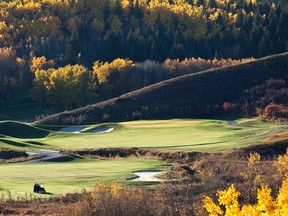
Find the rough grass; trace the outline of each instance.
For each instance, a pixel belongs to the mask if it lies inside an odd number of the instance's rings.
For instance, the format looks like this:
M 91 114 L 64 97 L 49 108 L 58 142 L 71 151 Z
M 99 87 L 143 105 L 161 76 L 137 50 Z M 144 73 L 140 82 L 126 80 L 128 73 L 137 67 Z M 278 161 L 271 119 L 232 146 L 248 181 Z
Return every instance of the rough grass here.
M 64 133 L 58 132 L 61 127 L 49 127 L 50 131 L 46 126 L 38 126 L 13 122 L 8 123 L 13 125 L 11 130 L 5 130 L 7 122 L 1 122 L 0 125 L 3 129 L 0 133 L 5 133 L 5 136 L 9 135 L 10 137 L 1 138 L 0 143 L 0 147 L 23 149 L 43 148 L 58 149 L 68 149 L 72 150 L 81 149 L 90 149 L 115 147 L 122 148 L 129 148 L 133 147 L 142 148 L 147 148 L 161 150 L 180 150 L 209 152 L 230 150 L 258 143 L 267 136 L 283 130 L 283 126 L 267 123 L 254 119 L 240 119 L 235 122 L 239 125 L 233 126 L 229 125 L 229 122 L 221 120 L 202 120 L 180 119 L 172 120 L 153 120 L 103 124 L 95 125 L 90 125 L 87 130 L 104 127 L 108 128 L 113 127 L 113 131 L 109 133 L 96 134 L 84 133 Z M 21 131 L 17 128 L 21 127 Z
M 14 198 L 19 196 L 22 197 L 30 194 L 33 190 L 33 186 L 35 182 L 43 182 L 48 193 L 48 195 L 41 195 L 42 197 L 46 197 L 52 194 L 61 194 L 79 192 L 83 189 L 89 189 L 99 181 L 108 181 L 106 182 L 118 181 L 127 184 L 126 177 L 129 177 L 133 171 L 149 169 L 165 169 L 168 164 L 155 160 L 132 158 L 128 158 L 124 159 L 105 160 L 93 159 L 76 159 L 67 163 L 59 161 L 57 162 L 33 163 L 25 164 L 20 163 L 18 164 L 0 164 L 1 182 L 0 194 L 2 194 L 7 197 L 9 190 Z

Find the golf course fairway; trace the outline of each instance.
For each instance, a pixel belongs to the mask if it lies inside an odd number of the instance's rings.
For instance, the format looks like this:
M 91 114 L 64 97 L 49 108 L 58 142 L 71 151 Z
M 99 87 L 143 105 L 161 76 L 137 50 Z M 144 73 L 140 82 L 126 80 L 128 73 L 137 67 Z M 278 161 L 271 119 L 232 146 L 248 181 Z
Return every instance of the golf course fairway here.
M 107 160 L 93 159 L 78 159 L 68 162 L 54 162 L 26 163 L 0 164 L 0 171 L 1 175 L 0 182 L 0 195 L 7 197 L 10 192 L 13 198 L 28 196 L 28 199 L 31 194 L 38 196 L 46 196 L 60 194 L 79 192 L 83 189 L 87 189 L 88 190 L 99 181 L 111 182 L 118 181 L 122 184 L 127 184 L 126 178 L 133 176 L 132 172 L 139 170 L 151 170 L 155 169 L 159 170 L 167 169 L 168 164 L 155 160 L 132 158 Z M 44 184 L 47 194 L 41 195 L 33 194 L 33 185 L 37 182 L 45 183 Z
M 231 121 L 215 120 L 172 119 L 174 120 L 161 120 L 137 121 L 118 123 L 108 123 L 95 125 L 81 126 L 79 132 L 74 128 L 70 131 L 75 131 L 78 133 L 61 132 L 64 127 L 66 131 L 68 126 L 49 126 L 26 124 L 18 122 L 0 122 L 0 147 L 16 149 L 54 149 L 58 150 L 65 149 L 69 150 L 86 149 L 107 148 L 111 147 L 126 148 L 136 147 L 139 148 L 146 148 L 162 150 L 179 150 L 192 151 L 213 152 L 229 150 L 259 143 L 264 138 L 274 133 L 284 130 L 288 126 L 268 123 L 255 119 L 242 119 Z M 91 133 L 88 131 L 100 131 L 109 131 L 106 133 Z

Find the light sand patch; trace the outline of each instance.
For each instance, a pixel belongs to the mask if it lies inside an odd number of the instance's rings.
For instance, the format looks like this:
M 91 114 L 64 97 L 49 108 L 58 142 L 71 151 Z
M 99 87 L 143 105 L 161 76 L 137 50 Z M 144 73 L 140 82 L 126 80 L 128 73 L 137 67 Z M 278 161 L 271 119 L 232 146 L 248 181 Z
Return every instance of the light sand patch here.
M 142 171 L 137 171 L 132 173 L 136 175 L 137 176 L 127 179 L 129 181 L 141 181 L 154 182 L 158 182 L 162 180 L 162 179 L 155 177 L 157 175 L 162 173 L 162 171 L 156 170 L 144 170 Z
M 99 129 L 94 129 L 87 131 L 84 132 L 86 133 L 108 133 L 113 131 L 115 129 L 113 128 L 97 128 Z
M 73 126 L 69 127 L 66 127 L 61 129 L 60 132 L 75 133 L 80 133 L 80 131 L 85 129 L 87 127 L 85 126 Z

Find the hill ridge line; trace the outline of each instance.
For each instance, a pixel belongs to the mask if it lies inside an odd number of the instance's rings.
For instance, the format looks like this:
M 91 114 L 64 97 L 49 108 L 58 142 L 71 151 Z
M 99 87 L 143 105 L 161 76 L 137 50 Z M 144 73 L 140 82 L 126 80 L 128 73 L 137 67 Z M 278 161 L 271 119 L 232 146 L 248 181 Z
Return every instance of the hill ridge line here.
M 146 113 L 144 116 L 136 116 L 140 118 L 121 117 L 116 113 L 117 118 L 113 117 L 111 119 L 111 114 L 114 115 L 110 107 L 114 107 L 114 112 L 118 112 L 117 108 L 121 108 L 122 112 L 124 107 L 123 105 L 116 106 L 115 104 L 122 104 L 131 102 L 131 106 L 136 105 L 134 112 L 140 112 L 138 108 L 148 105 L 151 101 L 151 97 L 158 96 L 154 98 L 163 103 L 167 98 L 162 98 L 166 96 L 169 97 L 173 94 L 173 88 L 182 89 L 180 88 L 188 87 L 187 91 L 183 90 L 183 94 L 179 95 L 185 102 L 184 106 L 186 110 L 189 105 L 188 99 L 192 104 L 201 98 L 210 97 L 206 95 L 219 93 L 218 100 L 214 99 L 207 104 L 214 104 L 221 100 L 220 95 L 226 90 L 227 97 L 223 97 L 223 100 L 233 98 L 232 92 L 235 91 L 235 96 L 239 97 L 241 88 L 246 88 L 262 82 L 272 77 L 280 79 L 283 75 L 287 76 L 284 72 L 288 70 L 286 62 L 288 61 L 288 52 L 272 55 L 249 62 L 242 63 L 235 65 L 218 68 L 214 68 L 195 73 L 192 73 L 166 80 L 121 95 L 111 99 L 72 110 L 63 112 L 49 116 L 41 120 L 34 122 L 37 123 L 52 123 L 59 124 L 58 120 L 55 121 L 55 118 L 66 118 L 68 124 L 70 124 L 67 118 L 72 116 L 75 117 L 82 115 L 88 115 L 89 120 L 81 122 L 80 124 L 100 122 L 106 122 L 106 120 L 101 119 L 102 117 L 97 114 L 99 119 L 95 120 L 95 116 L 91 118 L 91 114 L 95 115 L 95 109 L 98 109 L 99 113 L 105 114 L 107 113 L 102 110 L 107 108 L 110 121 L 129 120 L 156 118 L 158 117 L 156 114 L 150 115 Z M 192 117 L 193 114 L 189 115 L 185 114 L 171 115 L 177 117 Z M 124 112 L 123 115 L 131 115 L 132 111 L 130 107 L 126 106 L 131 112 Z M 231 90 L 227 87 L 231 87 L 232 94 L 227 91 Z M 180 101 L 177 105 L 181 109 Z M 187 99 L 189 96 L 193 96 L 194 98 Z M 257 79 L 253 80 L 253 74 Z M 235 83 L 239 84 L 239 87 L 235 86 Z M 138 100 L 136 104 L 132 102 Z M 178 100 L 179 96 L 174 98 Z M 155 107 L 155 101 L 152 101 Z M 200 114 L 198 109 L 196 113 Z M 220 89 L 216 88 L 221 85 Z M 202 105 L 202 101 L 198 108 Z M 159 118 L 163 118 L 162 114 Z M 165 107 L 162 103 L 162 108 Z M 150 95 L 152 92 L 154 96 Z M 188 97 L 186 99 L 184 94 Z M 171 103 L 166 100 L 169 104 Z M 167 89 L 168 87 L 172 89 Z

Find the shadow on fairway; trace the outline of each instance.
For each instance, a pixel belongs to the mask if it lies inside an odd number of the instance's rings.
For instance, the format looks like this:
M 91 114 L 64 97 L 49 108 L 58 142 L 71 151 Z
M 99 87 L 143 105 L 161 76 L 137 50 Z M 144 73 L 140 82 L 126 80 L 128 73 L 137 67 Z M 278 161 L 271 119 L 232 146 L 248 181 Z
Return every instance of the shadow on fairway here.
M 55 162 L 59 163 L 70 162 L 75 160 L 75 158 L 71 156 L 62 156 L 64 157 L 60 157 L 51 159 L 45 160 L 45 162 Z
M 0 138 L 0 142 L 4 142 L 3 143 L 17 147 L 29 147 L 29 145 L 22 143 L 17 142 L 9 140 L 3 139 Z
M 26 143 L 35 145 L 40 146 L 44 146 L 45 144 L 39 142 L 33 141 L 27 141 Z
M 50 134 L 49 133 L 49 132 L 40 128 L 35 127 L 32 125 L 27 124 L 19 122 L 9 121 L 3 121 L 5 122 L 0 122 L 0 130 L 2 135 L 4 135 L 17 138 L 43 138 Z
M 46 195 L 54 195 L 54 193 L 48 192 L 43 193 Z

